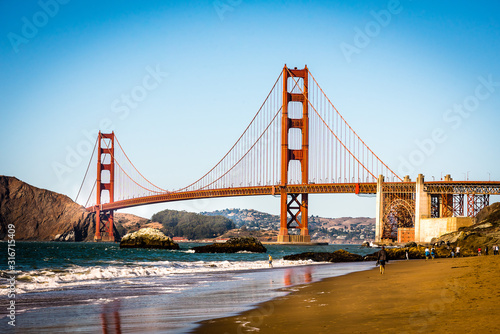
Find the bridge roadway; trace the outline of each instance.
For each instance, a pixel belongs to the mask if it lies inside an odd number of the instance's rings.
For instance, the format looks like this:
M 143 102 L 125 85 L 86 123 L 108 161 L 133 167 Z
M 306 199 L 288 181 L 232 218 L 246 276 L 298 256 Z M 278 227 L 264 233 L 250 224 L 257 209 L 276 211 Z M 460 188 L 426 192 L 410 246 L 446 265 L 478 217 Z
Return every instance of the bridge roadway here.
M 115 210 L 143 205 L 186 200 L 243 196 L 279 195 L 282 186 L 277 185 L 273 186 L 242 187 L 173 192 L 159 194 L 116 201 L 112 203 L 101 204 L 98 210 L 103 211 Z M 433 194 L 477 194 L 500 195 L 500 181 L 433 181 L 424 183 L 424 191 Z M 337 193 L 372 194 L 377 194 L 377 182 L 369 183 L 332 183 L 297 185 L 290 184 L 285 186 L 288 193 L 305 193 L 314 194 Z M 415 192 L 415 182 L 383 182 L 383 192 L 400 192 L 402 193 Z M 93 212 L 97 211 L 97 206 L 87 207 L 87 211 Z

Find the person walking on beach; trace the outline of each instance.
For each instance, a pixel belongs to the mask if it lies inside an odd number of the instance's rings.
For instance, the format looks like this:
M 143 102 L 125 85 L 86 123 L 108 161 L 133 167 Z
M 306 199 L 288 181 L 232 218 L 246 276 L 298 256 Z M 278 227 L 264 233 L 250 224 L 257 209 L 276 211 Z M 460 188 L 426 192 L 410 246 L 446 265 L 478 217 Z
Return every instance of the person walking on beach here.
M 431 249 L 431 255 L 433 261 L 436 255 L 435 250 L 435 249 L 433 246 Z
M 384 274 L 385 270 L 385 265 L 387 261 L 388 263 L 388 258 L 387 253 L 384 246 L 383 245 L 381 249 L 378 253 L 377 258 L 377 262 L 380 266 L 380 274 Z
M 499 247 L 498 245 L 494 245 L 493 247 L 494 255 L 498 255 L 499 253 Z
M 484 251 L 485 255 L 488 255 L 488 250 L 489 252 L 488 246 L 485 246 L 485 250 Z
M 430 251 L 428 247 L 426 247 L 425 250 L 425 255 L 427 261 L 430 255 Z
M 409 248 L 406 248 L 405 251 L 406 260 L 409 260 Z
M 456 252 L 455 252 L 457 257 L 460 257 L 460 248 L 458 245 L 456 248 Z
M 482 255 L 481 251 L 481 247 L 479 247 L 477 251 L 479 257 L 480 256 Z
M 269 267 L 273 268 L 271 267 L 273 267 L 272 260 L 273 262 L 272 257 L 269 253 L 268 258 L 269 256 Z

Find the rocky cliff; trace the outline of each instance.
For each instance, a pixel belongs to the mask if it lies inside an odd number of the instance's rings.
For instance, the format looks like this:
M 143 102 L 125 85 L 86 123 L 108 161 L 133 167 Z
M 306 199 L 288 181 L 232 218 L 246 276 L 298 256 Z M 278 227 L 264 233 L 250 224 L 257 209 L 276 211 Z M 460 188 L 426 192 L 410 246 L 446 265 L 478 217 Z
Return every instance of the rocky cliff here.
M 15 224 L 15 240 L 48 241 L 54 240 L 61 241 L 93 241 L 95 230 L 95 220 L 94 215 L 86 212 L 85 208 L 74 202 L 67 196 L 43 189 L 37 188 L 21 181 L 14 177 L 0 176 L 0 240 L 5 240 L 7 231 L 8 224 Z M 114 235 L 119 238 L 117 230 Z
M 478 246 L 484 249 L 487 247 L 491 250 L 493 245 L 500 245 L 500 203 L 494 203 L 489 206 L 482 209 L 476 217 L 476 223 L 472 226 L 460 228 L 458 231 L 446 234 L 438 238 L 431 241 L 434 243 L 450 243 L 453 247 L 460 246 L 462 255 L 476 255 Z

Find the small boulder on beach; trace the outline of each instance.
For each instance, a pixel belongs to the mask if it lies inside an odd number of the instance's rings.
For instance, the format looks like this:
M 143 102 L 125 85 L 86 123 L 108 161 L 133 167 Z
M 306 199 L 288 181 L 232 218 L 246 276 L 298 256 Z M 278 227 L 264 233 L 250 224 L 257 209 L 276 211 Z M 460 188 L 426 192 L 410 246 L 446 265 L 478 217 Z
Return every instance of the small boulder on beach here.
M 120 243 L 120 248 L 144 248 L 167 249 L 179 249 L 179 245 L 160 231 L 160 230 L 152 228 L 143 228 L 135 232 L 126 234 L 122 239 Z
M 268 251 L 262 244 L 259 240 L 253 237 L 234 237 L 223 243 L 216 243 L 204 246 L 193 247 L 192 249 L 197 253 L 235 253 L 243 251 L 259 253 L 264 253 Z

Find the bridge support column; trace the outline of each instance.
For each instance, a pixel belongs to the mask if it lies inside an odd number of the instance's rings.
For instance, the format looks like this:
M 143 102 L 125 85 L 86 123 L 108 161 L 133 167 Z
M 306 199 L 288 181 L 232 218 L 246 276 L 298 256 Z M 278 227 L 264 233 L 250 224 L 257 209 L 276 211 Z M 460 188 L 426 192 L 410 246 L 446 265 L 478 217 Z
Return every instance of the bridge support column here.
M 453 194 L 449 193 L 445 193 L 441 195 L 440 210 L 440 217 L 453 217 L 454 213 Z M 447 174 L 444 178 L 444 181 L 452 181 L 451 175 Z
M 440 214 L 441 212 L 440 217 L 453 217 L 453 212 L 454 214 L 453 207 L 453 194 L 450 194 L 446 193 L 441 195 L 441 199 L 440 206 L 441 207 Z
M 416 182 L 415 207 L 415 242 L 422 242 L 424 241 L 421 235 L 421 219 L 430 218 L 431 214 L 430 195 L 424 191 L 424 176 L 420 173 L 417 178 Z
M 384 201 L 383 186 L 384 181 L 384 177 L 383 175 L 379 175 L 377 182 L 376 205 L 376 221 L 375 238 L 375 242 L 381 242 L 382 237 L 383 233 L 383 224 L 384 204 L 383 206 Z
M 301 184 L 308 185 L 309 150 L 309 141 L 308 92 L 308 71 L 307 66 L 303 69 L 289 69 L 285 66 L 283 69 L 283 94 L 281 148 L 281 193 L 280 230 L 277 242 L 310 242 L 308 226 L 308 193 L 289 193 L 287 190 L 289 166 L 291 161 L 295 160 L 300 162 L 301 166 Z M 289 146 L 290 129 L 301 129 L 301 141 L 302 147 L 299 149 L 291 149 Z M 302 103 L 302 118 L 290 118 L 288 111 L 290 102 Z M 300 235 L 289 235 L 289 229 L 298 228 L 301 230 Z
M 471 194 L 467 194 L 467 216 L 470 217 L 476 217 L 477 214 L 480 210 L 489 205 L 489 194 L 479 194 L 469 193 Z
M 94 241 L 108 241 L 115 242 L 114 233 L 114 210 L 106 211 L 101 211 L 97 209 L 95 212 L 96 222 L 96 229 L 94 239 Z
M 107 191 L 109 195 L 109 203 L 114 203 L 114 133 L 106 134 L 99 132 L 98 138 L 97 173 L 96 191 L 97 195 L 96 208 L 95 212 L 96 216 L 96 224 L 94 240 L 97 241 L 115 241 L 114 234 L 114 217 L 113 210 L 107 211 L 101 211 L 101 199 L 103 191 Z

